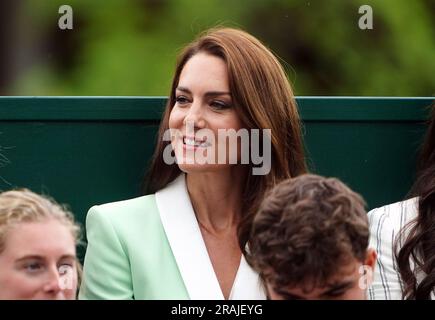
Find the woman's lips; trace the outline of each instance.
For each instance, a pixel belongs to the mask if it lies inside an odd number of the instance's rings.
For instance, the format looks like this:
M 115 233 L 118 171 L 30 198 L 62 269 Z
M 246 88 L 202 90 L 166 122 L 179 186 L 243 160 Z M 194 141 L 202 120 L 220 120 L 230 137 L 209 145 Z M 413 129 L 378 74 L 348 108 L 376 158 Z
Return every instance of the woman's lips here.
M 210 143 L 205 139 L 196 139 L 193 137 L 188 137 L 184 136 L 183 139 L 183 145 L 187 147 L 199 148 L 197 147 L 205 148 L 210 146 Z

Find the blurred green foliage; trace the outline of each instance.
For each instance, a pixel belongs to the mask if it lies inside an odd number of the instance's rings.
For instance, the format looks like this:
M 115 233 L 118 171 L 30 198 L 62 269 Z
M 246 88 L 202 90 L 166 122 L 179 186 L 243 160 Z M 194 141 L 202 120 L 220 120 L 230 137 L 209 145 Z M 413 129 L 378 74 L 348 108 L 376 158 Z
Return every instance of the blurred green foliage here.
M 16 36 L 21 44 L 14 55 L 17 64 L 27 61 L 24 67 L 16 68 L 16 74 L 6 90 L 10 95 L 143 95 L 152 96 L 167 95 L 178 51 L 204 29 L 218 25 L 239 27 L 248 31 L 263 41 L 283 60 L 296 95 L 432 96 L 435 88 L 434 29 L 435 5 L 433 0 L 320 0 L 314 1 L 278 0 L 75 0 L 28 0 L 21 3 L 18 11 Z M 358 26 L 358 8 L 365 3 L 373 7 L 374 30 L 360 30 Z M 63 4 L 70 4 L 74 13 L 74 30 L 60 30 L 57 25 L 60 15 L 57 9 Z

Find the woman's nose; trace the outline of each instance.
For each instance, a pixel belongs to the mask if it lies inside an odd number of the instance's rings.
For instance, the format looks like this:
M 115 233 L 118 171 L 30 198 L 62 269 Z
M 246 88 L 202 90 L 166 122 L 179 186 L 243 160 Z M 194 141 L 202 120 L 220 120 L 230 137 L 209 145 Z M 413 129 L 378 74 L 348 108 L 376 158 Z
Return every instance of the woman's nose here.
M 192 126 L 192 129 L 201 128 L 205 127 L 204 111 L 203 108 L 199 102 L 194 102 L 189 109 L 184 119 L 184 124 L 187 126 Z
M 46 283 L 44 287 L 44 292 L 51 294 L 56 294 L 62 290 L 63 290 L 61 281 L 61 277 L 57 268 L 56 266 L 56 268 L 52 268 L 49 270 Z

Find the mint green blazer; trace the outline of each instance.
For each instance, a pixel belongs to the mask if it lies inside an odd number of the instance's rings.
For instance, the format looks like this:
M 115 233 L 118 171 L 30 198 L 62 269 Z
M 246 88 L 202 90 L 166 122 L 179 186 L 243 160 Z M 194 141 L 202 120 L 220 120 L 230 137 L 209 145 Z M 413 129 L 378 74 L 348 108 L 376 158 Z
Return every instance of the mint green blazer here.
M 155 194 L 124 201 L 95 206 L 89 210 L 86 220 L 88 246 L 85 257 L 83 275 L 78 299 L 223 299 L 223 295 L 205 246 L 190 200 L 185 183 L 185 175 L 183 174 L 165 188 Z M 229 299 L 264 299 L 265 295 L 258 276 L 248 265 L 244 257 L 242 257 Z

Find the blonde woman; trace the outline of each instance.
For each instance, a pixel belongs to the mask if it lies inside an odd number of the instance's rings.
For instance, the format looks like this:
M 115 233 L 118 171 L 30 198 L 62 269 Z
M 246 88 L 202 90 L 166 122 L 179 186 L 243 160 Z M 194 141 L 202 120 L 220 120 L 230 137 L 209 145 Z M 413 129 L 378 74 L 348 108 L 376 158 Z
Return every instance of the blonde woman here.
M 65 299 L 72 300 L 76 298 L 77 290 L 79 264 L 76 257 L 76 244 L 78 240 L 80 228 L 74 222 L 72 214 L 65 210 L 53 201 L 25 189 L 24 190 L 8 191 L 0 194 L 0 299 L 54 299 L 61 300 Z

